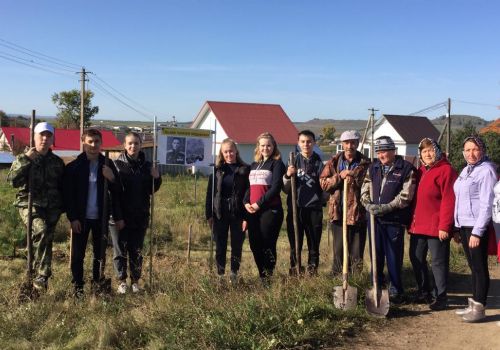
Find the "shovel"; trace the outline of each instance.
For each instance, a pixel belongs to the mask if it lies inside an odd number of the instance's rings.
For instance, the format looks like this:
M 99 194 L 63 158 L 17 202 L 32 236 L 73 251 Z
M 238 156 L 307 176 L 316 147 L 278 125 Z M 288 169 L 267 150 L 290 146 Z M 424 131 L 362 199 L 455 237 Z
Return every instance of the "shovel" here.
M 384 317 L 388 314 L 390 305 L 389 300 L 389 294 L 387 289 L 381 290 L 378 285 L 378 278 L 375 236 L 375 216 L 370 213 L 370 231 L 371 253 L 372 274 L 373 288 L 366 290 L 365 301 L 365 305 L 368 313 L 380 317 Z M 373 139 L 374 141 L 374 130 L 373 109 L 370 117 L 371 129 L 371 137 L 370 152 L 372 159 L 374 154 Z M 370 187 L 370 191 L 371 201 L 373 202 L 374 198 L 373 187 L 373 183 Z
M 366 308 L 367 312 L 375 316 L 379 316 L 384 317 L 388 314 L 390 305 L 389 298 L 389 294 L 387 289 L 381 290 L 378 285 L 377 260 L 376 256 L 375 239 L 375 225 L 374 221 L 375 217 L 372 213 L 370 216 L 370 230 L 371 252 L 372 274 L 373 288 L 366 290 L 365 303 Z
M 343 270 L 342 279 L 343 281 L 342 286 L 338 286 L 334 287 L 334 303 L 335 307 L 343 310 L 347 310 L 355 308 L 357 304 L 357 288 L 348 285 L 348 257 L 347 214 L 347 200 L 348 182 L 347 178 L 344 179 L 343 194 Z
M 100 257 L 99 264 L 100 262 L 99 273 L 99 279 L 94 287 L 94 292 L 97 294 L 109 294 L 111 291 L 111 278 L 105 278 L 104 274 L 105 268 L 106 251 L 108 243 L 108 224 L 109 220 L 108 205 L 108 182 L 106 178 L 104 178 L 103 189 L 102 217 L 101 226 L 101 238 Z M 105 165 L 108 166 L 109 162 L 109 152 L 105 150 Z
M 292 205 L 293 225 L 294 229 L 295 247 L 295 262 L 296 274 L 298 277 L 302 273 L 301 254 L 301 250 L 300 252 L 301 247 L 299 243 L 298 217 L 297 199 L 296 176 L 295 173 L 291 178 L 291 185 Z M 295 156 L 295 152 L 290 152 L 289 157 L 289 165 L 295 166 L 295 162 L 296 160 Z

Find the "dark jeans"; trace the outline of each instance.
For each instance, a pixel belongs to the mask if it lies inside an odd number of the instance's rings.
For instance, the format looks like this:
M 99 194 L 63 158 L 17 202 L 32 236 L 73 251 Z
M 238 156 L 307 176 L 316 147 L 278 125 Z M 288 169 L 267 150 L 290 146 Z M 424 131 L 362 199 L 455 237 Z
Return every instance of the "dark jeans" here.
M 250 246 L 259 272 L 260 277 L 267 277 L 272 275 L 276 264 L 276 246 L 279 233 L 283 220 L 284 215 L 281 207 L 277 208 L 260 211 L 255 214 L 249 215 L 248 224 Z
M 242 230 L 242 219 L 230 215 L 229 211 L 223 209 L 221 221 L 214 217 L 214 237 L 216 245 L 216 256 L 217 271 L 219 275 L 223 275 L 225 272 L 226 258 L 227 244 L 229 231 L 230 231 L 231 251 L 231 258 L 230 263 L 232 272 L 237 273 L 240 267 L 242 248 L 245 236 L 245 234 Z
M 460 227 L 460 235 L 465 254 L 467 258 L 468 264 L 471 270 L 472 294 L 474 301 L 481 303 L 481 304 L 486 305 L 487 298 L 490 280 L 488 266 L 488 234 L 486 231 L 483 237 L 480 238 L 479 246 L 473 249 L 469 249 L 469 240 L 471 236 L 472 227 Z
M 93 259 L 92 262 L 92 271 L 93 281 L 97 282 L 101 276 L 100 272 L 101 264 L 101 245 L 108 243 L 103 241 L 101 224 L 100 220 L 91 220 L 87 219 L 83 222 L 81 222 L 82 230 L 80 233 L 72 233 L 72 240 L 71 269 L 73 278 L 72 281 L 76 286 L 84 286 L 83 267 L 87 243 L 90 231 L 92 231 Z M 102 268 L 104 268 L 105 262 L 105 253 L 102 262 Z
M 297 216 L 298 220 L 299 252 L 301 254 L 303 244 L 304 234 L 306 235 L 308 250 L 308 269 L 316 270 L 319 265 L 319 250 L 322 232 L 322 227 L 323 213 L 322 208 L 297 208 L 298 210 Z M 296 266 L 295 238 L 292 208 L 289 208 L 286 219 L 287 227 L 287 232 L 290 245 L 290 264 L 292 268 Z
M 129 265 L 130 275 L 132 282 L 136 282 L 141 278 L 143 259 L 142 250 L 146 231 L 148 224 L 148 218 L 146 217 L 131 222 L 127 220 L 126 225 L 121 231 L 117 231 L 115 225 L 109 225 L 110 234 L 113 242 L 113 263 L 116 275 L 118 279 L 123 280 L 127 279 L 127 255 Z
M 427 254 L 430 249 L 432 261 L 431 265 L 434 282 L 434 294 L 436 298 L 446 300 L 447 296 L 447 287 L 449 268 L 450 244 L 450 239 L 440 241 L 438 237 L 433 237 L 425 235 L 410 234 L 410 243 L 409 254 L 413 269 L 418 289 L 420 293 L 430 293 L 431 287 L 429 277 L 429 271 L 427 263 Z
M 348 253 L 349 257 L 348 262 L 349 270 L 352 272 L 361 272 L 363 268 L 363 258 L 366 241 L 366 223 L 355 225 L 348 225 L 347 228 Z M 332 270 L 333 274 L 337 274 L 342 273 L 343 261 L 343 227 L 342 222 L 331 222 L 333 237 L 333 263 Z
M 400 294 L 404 292 L 401 275 L 403 262 L 404 246 L 404 235 L 405 227 L 397 224 L 388 224 L 379 222 L 379 220 L 375 219 L 375 244 L 377 259 L 378 282 L 381 286 L 385 284 L 384 269 L 386 258 L 391 287 L 396 293 Z

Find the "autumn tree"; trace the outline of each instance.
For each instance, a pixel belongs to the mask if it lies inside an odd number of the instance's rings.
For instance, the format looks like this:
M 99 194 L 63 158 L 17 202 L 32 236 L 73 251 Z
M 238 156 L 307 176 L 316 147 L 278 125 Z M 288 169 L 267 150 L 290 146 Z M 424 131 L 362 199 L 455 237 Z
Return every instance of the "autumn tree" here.
M 55 93 L 52 97 L 52 101 L 57 107 L 59 111 L 55 123 L 57 128 L 65 128 L 67 129 L 80 127 L 80 107 L 81 95 L 79 90 L 74 89 L 69 91 L 63 91 L 59 93 Z M 84 106 L 84 127 L 88 127 L 90 125 L 90 121 L 99 111 L 99 107 L 90 105 L 94 94 L 91 90 L 85 91 Z
M 328 124 L 323 127 L 322 130 L 323 139 L 325 140 L 329 140 L 331 141 L 335 139 L 335 134 L 336 130 L 334 126 L 332 124 Z

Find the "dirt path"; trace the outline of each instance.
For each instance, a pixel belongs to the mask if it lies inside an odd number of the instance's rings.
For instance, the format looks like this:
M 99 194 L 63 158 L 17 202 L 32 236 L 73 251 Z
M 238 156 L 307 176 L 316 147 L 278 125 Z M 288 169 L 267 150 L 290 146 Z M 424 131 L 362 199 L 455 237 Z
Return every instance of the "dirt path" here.
M 374 327 L 367 329 L 361 338 L 354 339 L 347 345 L 346 349 L 383 349 L 387 348 L 396 349 L 472 349 L 476 350 L 483 349 L 500 349 L 500 326 L 496 324 L 500 319 L 500 267 L 493 264 L 490 268 L 491 281 L 488 300 L 487 318 L 483 323 L 469 324 L 462 322 L 461 318 L 454 313 L 455 309 L 463 307 L 466 303 L 466 298 L 469 294 L 469 274 L 450 274 L 449 310 L 438 312 L 430 311 L 426 305 L 406 305 L 391 311 L 391 315 L 387 320 L 383 320 Z

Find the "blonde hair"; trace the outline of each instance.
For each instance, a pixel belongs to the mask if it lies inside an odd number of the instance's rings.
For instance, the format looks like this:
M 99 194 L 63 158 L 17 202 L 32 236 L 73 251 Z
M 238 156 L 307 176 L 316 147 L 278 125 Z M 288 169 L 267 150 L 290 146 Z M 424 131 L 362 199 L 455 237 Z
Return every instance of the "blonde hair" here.
M 256 146 L 254 152 L 254 160 L 257 162 L 262 161 L 263 159 L 259 149 L 259 143 L 261 139 L 266 139 L 270 140 L 273 146 L 273 151 L 270 157 L 276 160 L 281 159 L 281 155 L 276 142 L 274 138 L 271 133 L 267 132 L 264 132 L 257 137 Z
M 243 165 L 245 164 L 242 160 L 240 156 L 239 151 L 234 140 L 230 139 L 231 138 L 226 138 L 221 142 L 221 146 L 220 147 L 219 152 L 216 158 L 216 167 L 218 168 L 225 164 L 226 163 L 223 156 L 222 150 L 222 146 L 225 145 L 229 145 L 235 149 L 236 153 L 236 163 L 239 164 Z

